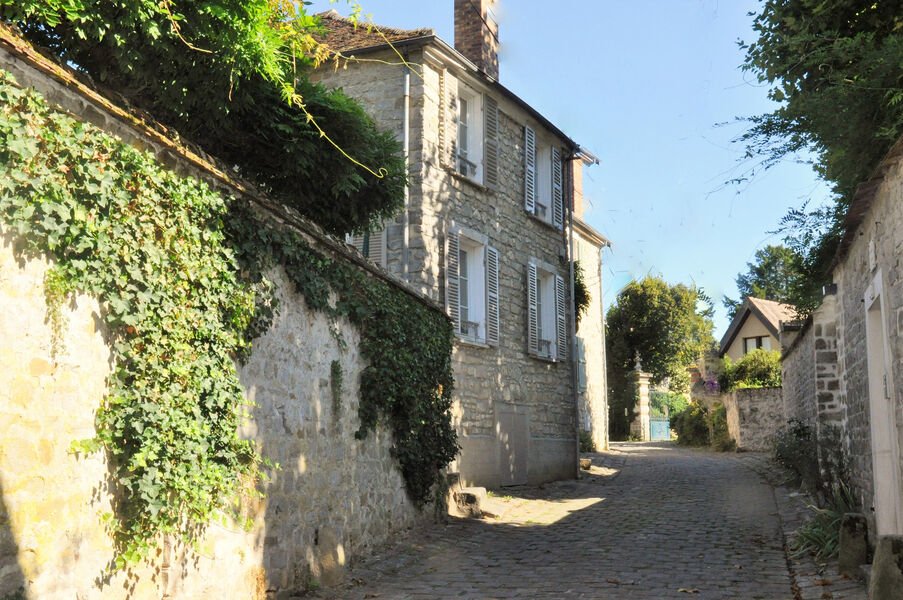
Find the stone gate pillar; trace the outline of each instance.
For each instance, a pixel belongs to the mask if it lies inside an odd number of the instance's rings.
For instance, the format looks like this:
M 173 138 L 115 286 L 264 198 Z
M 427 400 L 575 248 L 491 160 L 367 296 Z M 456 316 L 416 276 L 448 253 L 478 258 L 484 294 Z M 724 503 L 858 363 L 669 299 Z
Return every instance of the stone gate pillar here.
M 651 374 L 646 372 L 638 371 L 637 376 L 638 401 L 637 408 L 637 415 L 631 426 L 631 433 L 637 436 L 643 441 L 651 441 L 650 420 L 650 384 Z

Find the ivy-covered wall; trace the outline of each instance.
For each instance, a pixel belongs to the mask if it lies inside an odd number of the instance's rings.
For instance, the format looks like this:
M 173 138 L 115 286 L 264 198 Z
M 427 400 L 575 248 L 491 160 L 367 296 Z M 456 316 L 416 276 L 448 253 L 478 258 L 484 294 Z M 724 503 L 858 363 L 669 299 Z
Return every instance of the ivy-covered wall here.
M 449 322 L 437 307 L 361 266 L 341 245 L 277 205 L 242 195 L 243 184 L 220 177 L 213 164 L 162 137 L 84 88 L 52 64 L 0 51 L 0 133 L 3 137 L 2 161 L 0 295 L 5 309 L 0 320 L 0 591 L 0 598 L 24 585 L 30 597 L 137 598 L 180 597 L 264 598 L 268 590 L 295 590 L 336 577 L 342 564 L 396 532 L 418 522 L 456 448 L 448 410 L 451 390 Z M 144 154 L 121 141 L 156 152 Z

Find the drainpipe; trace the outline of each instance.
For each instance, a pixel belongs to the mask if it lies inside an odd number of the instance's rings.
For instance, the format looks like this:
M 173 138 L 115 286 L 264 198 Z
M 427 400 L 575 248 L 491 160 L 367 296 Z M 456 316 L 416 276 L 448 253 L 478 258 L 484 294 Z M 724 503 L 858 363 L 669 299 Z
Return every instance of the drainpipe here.
M 604 400 L 604 407 L 605 411 L 603 416 L 605 427 L 605 436 L 602 450 L 609 450 L 610 431 L 609 428 L 609 412 L 607 380 L 607 350 L 606 331 L 605 312 L 603 299 L 604 295 L 602 259 L 603 246 L 599 248 L 599 258 L 598 263 L 600 315 L 602 326 L 602 363 L 603 367 L 602 374 L 602 392 Z
M 405 171 L 406 177 L 410 177 L 409 169 L 410 127 L 410 68 L 405 64 L 403 71 L 404 75 L 403 118 L 403 148 Z M 404 204 L 402 222 L 402 278 L 404 282 L 409 282 L 409 195 L 410 181 L 405 185 L 404 194 Z M 406 53 L 404 59 L 407 64 L 407 53 Z
M 575 423 L 576 469 L 579 478 L 580 428 L 579 383 L 579 365 L 577 353 L 576 332 L 576 311 L 574 299 L 575 294 L 574 277 L 574 259 L 575 253 L 573 204 L 574 200 L 573 179 L 573 160 L 580 160 L 577 149 L 573 149 L 567 163 L 566 175 L 567 185 L 567 216 L 568 238 L 566 243 L 569 276 L 570 314 L 570 346 L 571 368 Z

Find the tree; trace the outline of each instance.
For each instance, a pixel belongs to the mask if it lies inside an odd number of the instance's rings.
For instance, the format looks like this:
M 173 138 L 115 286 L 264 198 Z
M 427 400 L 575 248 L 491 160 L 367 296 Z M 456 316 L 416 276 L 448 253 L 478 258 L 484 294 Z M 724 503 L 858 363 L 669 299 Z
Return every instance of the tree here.
M 641 363 L 643 370 L 651 373 L 654 384 L 670 379 L 672 391 L 679 392 L 688 390 L 689 379 L 686 369 L 698 359 L 701 354 L 713 344 L 711 315 L 712 309 L 709 299 L 701 290 L 681 284 L 671 285 L 657 277 L 647 277 L 639 282 L 631 282 L 619 294 L 615 304 L 609 309 L 606 319 L 607 363 L 609 386 L 611 437 L 626 437 L 630 418 L 624 414 L 625 409 L 631 410 L 635 402 L 637 358 Z
M 792 304 L 801 257 L 793 250 L 781 245 L 770 245 L 756 251 L 754 261 L 747 263 L 747 272 L 738 274 L 736 282 L 740 297 L 738 301 L 725 296 L 722 303 L 728 311 L 731 319 L 748 296 Z
M 793 304 L 804 310 L 815 306 L 822 285 L 829 282 L 830 266 L 843 230 L 843 217 L 859 183 L 868 179 L 886 152 L 903 131 L 903 3 L 889 1 L 855 0 L 766 0 L 752 25 L 759 37 L 751 44 L 740 43 L 746 51 L 743 69 L 755 74 L 759 81 L 770 85 L 769 97 L 781 105 L 773 112 L 751 118 L 752 128 L 739 139 L 747 145 L 747 156 L 760 156 L 766 168 L 802 149 L 813 150 L 818 157 L 813 167 L 824 179 L 834 184 L 835 206 L 820 210 L 793 209 L 782 221 L 779 231 L 785 234 L 787 244 L 802 256 L 796 267 L 799 275 Z

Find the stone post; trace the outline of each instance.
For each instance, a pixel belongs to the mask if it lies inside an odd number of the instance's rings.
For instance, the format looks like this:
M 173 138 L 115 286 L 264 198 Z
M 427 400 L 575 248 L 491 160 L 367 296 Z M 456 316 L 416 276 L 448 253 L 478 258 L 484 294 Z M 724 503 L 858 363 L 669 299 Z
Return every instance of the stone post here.
M 642 441 L 648 441 L 651 439 L 650 422 L 650 384 L 651 374 L 644 372 L 637 372 L 638 380 L 638 417 L 639 429 L 638 434 Z

